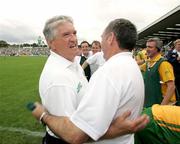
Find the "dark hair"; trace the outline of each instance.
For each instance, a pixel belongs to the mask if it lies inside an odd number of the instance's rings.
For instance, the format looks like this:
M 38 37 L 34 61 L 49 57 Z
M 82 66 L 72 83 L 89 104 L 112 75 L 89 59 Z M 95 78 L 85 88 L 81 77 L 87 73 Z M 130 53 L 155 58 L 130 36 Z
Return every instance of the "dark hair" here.
M 87 41 L 83 41 L 80 43 L 80 47 L 83 43 L 87 43 L 89 47 L 90 45 Z
M 100 46 L 101 49 L 101 43 L 99 41 L 95 40 L 94 40 L 91 45 L 91 47 L 94 43 L 95 44 Z
M 108 26 L 106 27 L 105 32 L 106 33 L 112 32 L 114 33 L 117 40 L 118 46 L 121 48 L 130 50 L 130 51 L 135 47 L 138 36 L 137 35 L 137 31 L 135 25 L 128 20 L 124 19 L 120 18 L 122 19 L 116 19 L 110 22 Z

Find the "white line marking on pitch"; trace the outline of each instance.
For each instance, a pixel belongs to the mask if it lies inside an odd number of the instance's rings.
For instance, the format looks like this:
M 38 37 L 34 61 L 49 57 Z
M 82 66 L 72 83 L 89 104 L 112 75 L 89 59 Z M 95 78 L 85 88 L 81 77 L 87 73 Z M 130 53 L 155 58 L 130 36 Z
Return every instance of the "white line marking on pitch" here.
M 26 135 L 38 137 L 43 137 L 45 134 L 45 132 L 30 131 L 30 130 L 22 128 L 8 127 L 4 127 L 0 126 L 0 131 L 6 131 L 15 132 L 19 132 Z

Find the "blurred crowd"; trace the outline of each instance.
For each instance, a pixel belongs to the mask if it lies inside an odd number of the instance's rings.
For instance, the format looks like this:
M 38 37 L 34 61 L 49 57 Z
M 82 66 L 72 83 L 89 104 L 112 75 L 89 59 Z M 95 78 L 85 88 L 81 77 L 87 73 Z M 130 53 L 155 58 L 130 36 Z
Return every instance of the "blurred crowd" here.
M 49 48 L 45 47 L 38 47 L 32 48 L 34 47 L 30 48 L 32 47 L 28 48 L 30 47 L 25 48 L 27 47 L 23 48 L 15 48 L 9 47 L 11 48 L 0 48 L 0 56 L 23 56 L 27 55 L 28 56 L 38 56 L 45 55 L 49 55 L 50 51 L 49 53 Z

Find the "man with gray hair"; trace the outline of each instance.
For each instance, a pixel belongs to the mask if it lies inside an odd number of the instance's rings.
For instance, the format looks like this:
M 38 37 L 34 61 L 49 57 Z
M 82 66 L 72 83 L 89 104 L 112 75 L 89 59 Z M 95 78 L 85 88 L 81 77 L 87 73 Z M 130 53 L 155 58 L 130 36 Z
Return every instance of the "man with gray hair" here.
M 39 84 L 39 91 L 42 103 L 47 110 L 52 114 L 59 116 L 66 116 L 70 117 L 77 107 L 81 98 L 86 90 L 86 87 L 88 83 L 86 79 L 83 74 L 84 74 L 83 70 L 82 70 L 81 66 L 74 61 L 74 57 L 78 54 L 76 30 L 73 25 L 73 21 L 71 17 L 65 16 L 55 16 L 47 21 L 44 28 L 43 32 L 50 50 L 50 55 L 45 65 L 40 77 Z M 46 127 L 47 132 L 44 141 L 48 144 L 52 143 L 56 143 L 56 141 L 60 141 L 48 127 Z
M 59 16 L 51 19 L 47 22 L 44 29 L 44 33 L 47 42 L 50 48 L 51 53 L 45 65 L 40 78 L 39 88 L 40 94 L 44 107 L 36 103 L 36 107 L 32 114 L 38 119 L 44 122 L 48 126 L 45 141 L 46 144 L 67 143 L 61 139 L 63 139 L 70 143 L 78 144 L 86 142 L 89 138 L 89 137 L 96 141 L 97 140 L 104 135 L 104 138 L 110 139 L 97 142 L 95 143 L 124 144 L 133 144 L 134 140 L 133 134 L 129 134 L 144 127 L 149 119 L 145 116 L 138 117 L 142 109 L 144 98 L 144 86 L 142 77 L 138 65 L 132 57 L 131 51 L 135 45 L 137 37 L 137 32 L 135 26 L 130 21 L 123 19 L 116 19 L 109 24 L 102 35 L 102 42 L 104 57 L 107 61 L 93 76 L 88 86 L 80 65 L 74 62 L 74 58 L 77 54 L 77 42 L 76 31 L 70 18 L 65 16 Z M 131 114 L 127 110 L 131 110 Z
M 144 74 L 145 90 L 145 101 L 144 106 L 146 107 L 150 107 L 154 104 L 159 104 L 166 105 L 176 101 L 175 96 L 175 89 L 173 68 L 172 65 L 163 58 L 160 53 L 162 45 L 162 41 L 159 38 L 155 37 L 156 38 L 151 38 L 147 40 L 146 45 L 147 55 L 149 58 L 149 59 L 146 63 L 141 66 L 141 70 L 145 72 Z

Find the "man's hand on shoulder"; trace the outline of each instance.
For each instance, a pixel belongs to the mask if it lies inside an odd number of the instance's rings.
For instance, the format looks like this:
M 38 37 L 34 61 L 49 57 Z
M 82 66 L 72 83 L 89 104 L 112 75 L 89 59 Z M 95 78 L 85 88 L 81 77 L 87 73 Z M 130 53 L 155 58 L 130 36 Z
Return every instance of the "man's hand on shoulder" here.
M 127 111 L 125 112 L 114 120 L 111 124 L 111 125 L 108 130 L 106 134 L 103 137 L 108 139 L 120 136 L 127 134 L 134 133 L 140 130 L 144 129 L 149 122 L 149 117 L 146 115 L 145 114 L 140 116 L 137 118 L 133 120 L 129 120 L 128 118 L 131 114 L 131 112 L 129 111 Z

